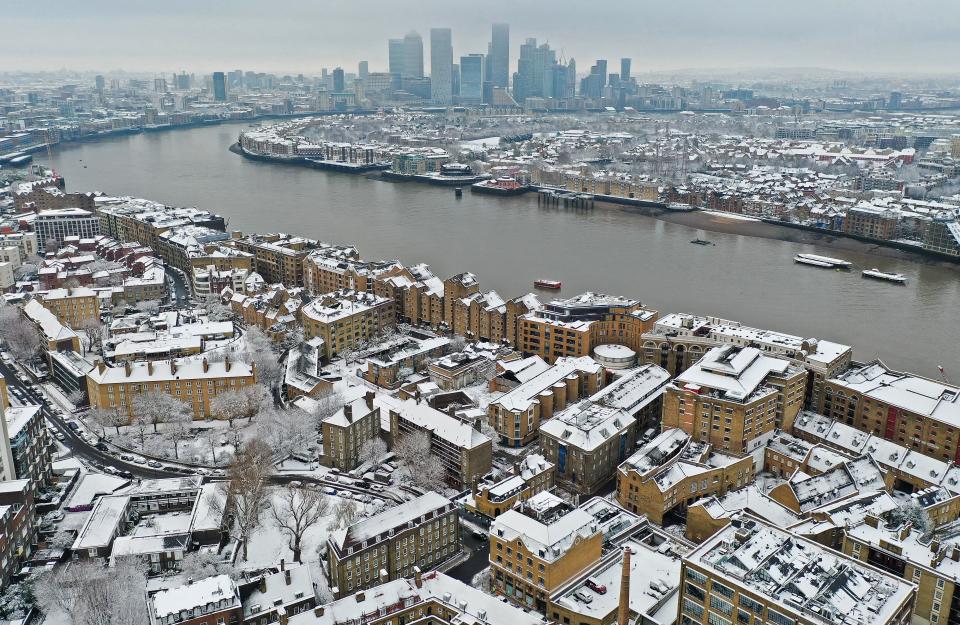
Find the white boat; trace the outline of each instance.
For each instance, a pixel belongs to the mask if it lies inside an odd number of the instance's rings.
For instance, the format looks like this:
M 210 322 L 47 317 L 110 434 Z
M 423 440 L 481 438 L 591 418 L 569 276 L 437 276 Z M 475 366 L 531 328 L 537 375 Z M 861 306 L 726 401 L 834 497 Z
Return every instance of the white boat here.
M 900 284 L 904 284 L 907 279 L 903 274 L 884 272 L 876 268 L 861 271 L 864 278 L 868 278 L 888 281 Z
M 831 268 L 835 266 L 831 264 L 826 262 L 807 258 L 798 255 L 794 257 L 794 261 L 798 263 L 803 264 L 825 268 Z
M 666 205 L 667 210 L 682 212 L 687 212 L 696 210 L 696 207 L 690 205 L 685 203 L 671 202 Z
M 842 268 L 848 268 L 853 264 L 848 261 L 841 259 L 811 254 L 798 254 L 793 258 L 796 262 L 818 266 Z

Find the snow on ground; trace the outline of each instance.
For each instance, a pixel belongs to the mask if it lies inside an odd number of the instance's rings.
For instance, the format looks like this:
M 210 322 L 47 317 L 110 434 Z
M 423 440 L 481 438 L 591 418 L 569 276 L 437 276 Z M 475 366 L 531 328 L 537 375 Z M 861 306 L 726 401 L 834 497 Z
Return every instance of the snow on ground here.
M 278 564 L 281 559 L 292 561 L 293 554 L 289 547 L 289 534 L 278 527 L 269 510 L 265 510 L 260 526 L 249 540 L 247 561 L 242 561 L 242 549 L 235 566 L 242 569 L 265 567 Z M 335 516 L 335 508 L 341 500 L 338 496 L 329 496 L 330 505 L 327 514 L 314 526 L 305 533 L 302 549 L 303 560 L 318 560 L 317 547 L 324 544 L 330 532 L 328 526 Z M 273 496 L 270 507 L 280 506 L 280 495 L 278 490 Z M 358 511 L 363 512 L 373 507 L 355 500 Z
M 701 210 L 701 212 L 709 215 L 735 220 L 756 222 L 760 221 L 759 219 L 752 217 L 735 213 L 721 211 L 707 210 Z

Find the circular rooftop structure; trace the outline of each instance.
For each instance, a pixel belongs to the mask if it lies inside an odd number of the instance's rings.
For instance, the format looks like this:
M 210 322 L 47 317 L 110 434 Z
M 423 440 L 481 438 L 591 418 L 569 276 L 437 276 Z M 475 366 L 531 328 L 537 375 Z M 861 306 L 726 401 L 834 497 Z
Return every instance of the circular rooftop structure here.
M 637 356 L 635 351 L 624 345 L 620 344 L 609 344 L 597 346 L 594 350 L 594 359 L 603 366 L 609 369 L 625 369 L 633 366 L 636 362 Z

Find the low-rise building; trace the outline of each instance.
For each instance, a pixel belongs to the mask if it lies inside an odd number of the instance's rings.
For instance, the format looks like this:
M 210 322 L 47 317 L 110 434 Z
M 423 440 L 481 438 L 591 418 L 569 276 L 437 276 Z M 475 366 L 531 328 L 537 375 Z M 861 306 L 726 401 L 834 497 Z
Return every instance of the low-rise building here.
M 385 349 L 366 357 L 367 368 L 362 377 L 372 384 L 391 390 L 399 388 L 408 375 L 424 368 L 429 361 L 442 355 L 450 343 L 450 339 L 415 331 L 411 336 L 406 336 L 393 342 Z
M 807 372 L 784 359 L 767 356 L 757 348 L 726 345 L 710 350 L 695 364 L 678 376 L 666 389 L 663 401 L 663 428 L 681 428 L 695 440 L 712 444 L 715 448 L 748 453 L 762 446 L 778 428 L 789 429 L 803 405 Z
M 450 500 L 434 492 L 429 492 L 419 497 L 357 522 L 345 529 L 332 532 L 327 541 L 328 580 L 335 597 L 340 598 L 378 585 L 383 582 L 408 577 L 418 570 L 431 569 L 460 553 L 461 543 L 458 509 Z
M 467 346 L 459 352 L 447 355 L 430 362 L 427 368 L 431 381 L 444 391 L 458 390 L 471 385 L 487 381 L 493 377 L 496 367 L 497 359 L 511 359 L 518 358 L 519 354 L 507 347 L 503 347 L 488 343 L 475 343 Z
M 79 352 L 83 350 L 78 334 L 60 321 L 55 314 L 45 307 L 37 299 L 32 299 L 23 306 L 24 315 L 36 326 L 45 345 L 45 349 L 49 351 L 72 351 Z
M 265 572 L 257 578 L 242 583 L 238 588 L 243 610 L 243 625 L 268 625 L 272 623 L 282 622 L 296 615 L 312 610 L 317 604 L 317 584 L 314 580 L 309 565 L 305 564 L 290 565 L 281 559 L 279 571 L 273 572 Z
M 568 407 L 540 426 L 540 443 L 544 456 L 556 466 L 557 479 L 571 490 L 584 495 L 592 494 L 614 478 L 617 466 L 624 460 L 633 448 L 637 438 L 637 421 L 622 409 L 605 406 L 588 400 Z
M 211 410 L 211 400 L 221 393 L 235 391 L 256 383 L 255 365 L 242 362 L 233 362 L 228 358 L 222 361 L 210 362 L 204 359 L 192 359 L 138 362 L 124 362 L 122 366 L 109 366 L 101 361 L 87 374 L 87 391 L 91 407 L 124 412 L 132 419 L 134 415 L 133 402 L 138 395 L 153 392 L 162 392 L 188 405 L 196 419 L 214 416 Z
M 38 293 L 37 298 L 42 305 L 53 313 L 62 324 L 75 330 L 83 329 L 85 323 L 91 322 L 98 323 L 100 316 L 99 300 L 96 292 L 89 288 L 72 288 L 54 289 Z
M 493 520 L 503 512 L 513 508 L 518 501 L 523 501 L 541 492 L 549 491 L 555 484 L 555 465 L 538 454 L 530 454 L 514 465 L 511 474 L 498 480 L 488 479 L 474 485 L 470 494 L 465 499 L 465 508 L 469 511 Z
M 638 425 L 637 430 L 638 434 L 642 434 L 651 428 L 659 427 L 662 410 L 662 396 L 671 379 L 669 373 L 664 369 L 656 365 L 642 365 L 623 372 L 611 383 L 591 396 L 589 401 L 622 410 L 636 420 Z
M 910 622 L 917 591 L 910 582 L 822 546 L 811 540 L 782 530 L 753 517 L 743 515 L 683 557 L 679 617 L 681 623 L 701 623 L 754 622 L 805 625 L 905 625 Z
M 196 580 L 188 580 L 186 584 L 158 591 L 150 596 L 147 601 L 150 625 L 211 625 L 215 622 L 219 625 L 240 625 L 242 618 L 242 608 L 237 586 L 229 575 L 223 574 Z
M 366 391 L 364 395 L 354 398 L 357 392 L 350 388 L 350 395 L 339 410 L 321 422 L 321 431 L 323 439 L 323 453 L 320 460 L 327 466 L 335 467 L 343 471 L 351 471 L 369 458 L 362 457 L 362 452 L 364 444 L 380 435 L 380 408 L 374 405 L 374 391 Z M 356 387 L 361 394 L 365 392 L 361 389 Z

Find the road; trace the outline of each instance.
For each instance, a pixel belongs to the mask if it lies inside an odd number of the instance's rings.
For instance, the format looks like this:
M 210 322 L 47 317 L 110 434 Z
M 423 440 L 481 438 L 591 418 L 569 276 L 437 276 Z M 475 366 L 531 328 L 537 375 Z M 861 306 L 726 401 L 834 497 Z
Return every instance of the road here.
M 462 524 L 461 535 L 464 549 L 471 552 L 467 560 L 450 569 L 447 574 L 467 584 L 471 584 L 474 577 L 489 565 L 489 546 L 487 540 L 481 540 L 472 535 L 473 530 L 469 527 Z
M 118 470 L 128 471 L 135 477 L 148 479 L 162 477 L 171 477 L 171 473 L 124 461 L 114 456 L 103 452 L 79 436 L 75 431 L 68 427 L 65 419 L 55 414 L 51 409 L 51 404 L 43 393 L 27 386 L 22 383 L 16 371 L 7 363 L 0 360 L 0 370 L 12 395 L 23 402 L 41 406 L 41 411 L 47 422 L 54 430 L 63 434 L 64 438 L 62 442 L 76 456 L 95 465 L 110 466 Z
M 188 303 L 189 295 L 189 290 L 182 274 L 177 271 L 165 266 L 165 271 L 170 293 L 170 304 L 174 307 L 183 307 Z

